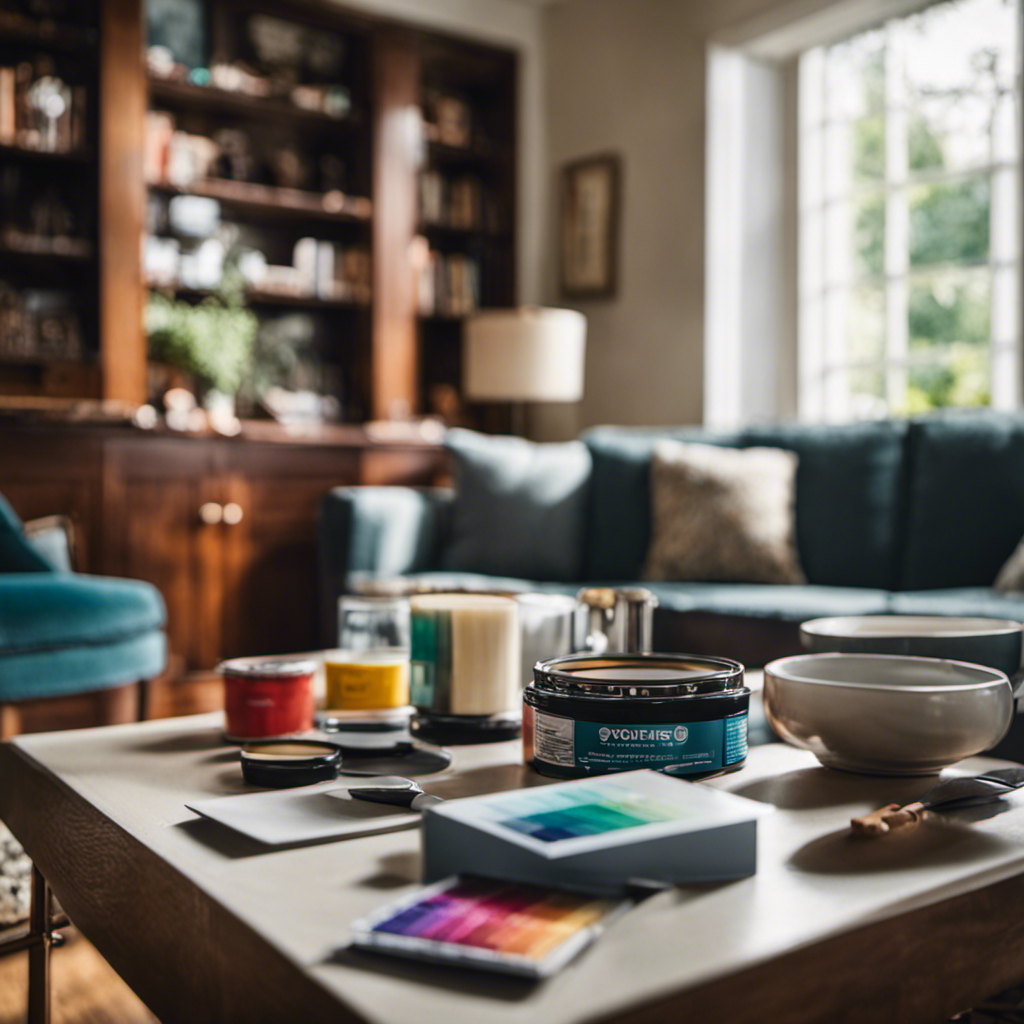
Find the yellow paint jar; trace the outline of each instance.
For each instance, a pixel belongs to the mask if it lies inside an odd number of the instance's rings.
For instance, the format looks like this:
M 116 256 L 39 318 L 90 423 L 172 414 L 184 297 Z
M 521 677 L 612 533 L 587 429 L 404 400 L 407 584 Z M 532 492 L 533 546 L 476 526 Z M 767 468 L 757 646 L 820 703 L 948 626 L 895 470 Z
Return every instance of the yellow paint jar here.
M 329 651 L 324 658 L 328 709 L 337 710 L 377 710 L 401 707 L 409 704 L 409 660 L 408 651 Z

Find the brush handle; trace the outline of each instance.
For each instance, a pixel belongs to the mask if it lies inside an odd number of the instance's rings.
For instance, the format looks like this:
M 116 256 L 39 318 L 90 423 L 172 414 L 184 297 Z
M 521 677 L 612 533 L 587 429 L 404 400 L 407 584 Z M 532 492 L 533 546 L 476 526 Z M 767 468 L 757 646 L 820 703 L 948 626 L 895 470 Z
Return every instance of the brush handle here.
M 904 806 L 894 803 L 863 816 L 851 819 L 851 828 L 855 834 L 866 836 L 878 836 L 906 826 L 917 824 L 924 818 L 925 806 L 918 801 Z
M 410 804 L 411 809 L 422 811 L 426 808 L 443 802 L 442 798 L 426 793 L 420 793 Z

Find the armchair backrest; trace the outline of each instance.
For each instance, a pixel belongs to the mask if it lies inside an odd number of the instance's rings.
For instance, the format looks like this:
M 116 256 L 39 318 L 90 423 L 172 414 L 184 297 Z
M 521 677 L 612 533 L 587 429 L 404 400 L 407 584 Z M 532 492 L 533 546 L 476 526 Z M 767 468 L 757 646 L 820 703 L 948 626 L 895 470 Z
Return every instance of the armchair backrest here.
M 21 521 L 4 497 L 0 494 L 0 573 L 52 572 L 53 568 L 31 545 L 25 538 Z

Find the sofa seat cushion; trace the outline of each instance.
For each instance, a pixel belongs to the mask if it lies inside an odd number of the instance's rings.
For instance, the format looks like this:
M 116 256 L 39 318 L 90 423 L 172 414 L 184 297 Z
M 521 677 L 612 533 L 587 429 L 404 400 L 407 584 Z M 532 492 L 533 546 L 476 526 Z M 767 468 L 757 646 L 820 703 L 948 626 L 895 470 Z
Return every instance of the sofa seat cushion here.
M 889 611 L 889 592 L 877 589 L 837 587 L 814 585 L 716 583 L 644 582 L 658 598 L 660 607 L 679 612 L 697 612 L 742 617 L 799 622 L 818 617 L 879 614 Z
M 152 629 L 120 639 L 98 644 L 84 643 L 48 649 L 0 651 L 0 702 L 29 700 L 65 696 L 121 686 L 156 677 L 165 667 L 167 654 L 165 633 L 158 629 Z
M 0 659 L 16 653 L 72 648 L 93 647 L 117 643 L 160 629 L 165 621 L 165 608 L 159 592 L 148 584 L 138 581 L 88 576 L 41 573 L 0 574 Z
M 987 587 L 972 587 L 900 592 L 892 594 L 890 602 L 890 613 L 906 615 L 983 617 L 1024 621 L 1024 593 L 1001 593 Z

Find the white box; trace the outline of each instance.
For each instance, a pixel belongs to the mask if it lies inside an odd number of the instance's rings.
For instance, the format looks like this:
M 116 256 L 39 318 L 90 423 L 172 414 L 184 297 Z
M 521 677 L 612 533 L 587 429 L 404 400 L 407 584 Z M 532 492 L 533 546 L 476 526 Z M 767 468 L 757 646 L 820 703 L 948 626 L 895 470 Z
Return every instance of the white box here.
M 685 883 L 726 880 L 755 874 L 757 820 L 767 809 L 765 805 L 646 769 L 539 787 L 448 801 L 426 809 L 423 824 L 424 881 L 431 882 L 455 874 L 471 874 L 572 888 L 595 893 L 621 893 L 634 881 Z

